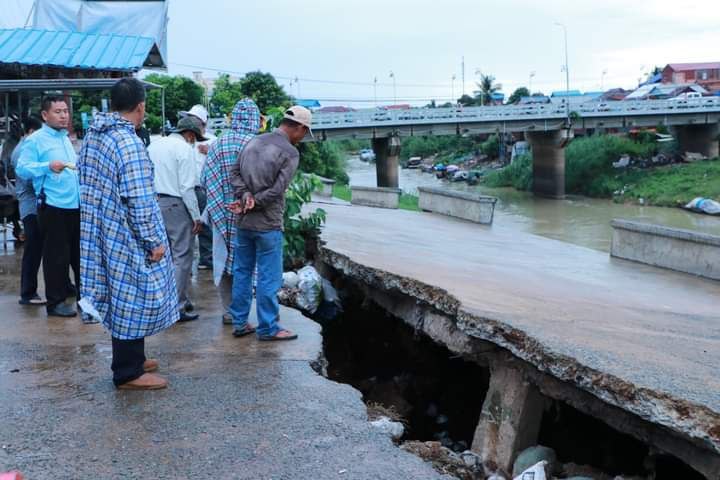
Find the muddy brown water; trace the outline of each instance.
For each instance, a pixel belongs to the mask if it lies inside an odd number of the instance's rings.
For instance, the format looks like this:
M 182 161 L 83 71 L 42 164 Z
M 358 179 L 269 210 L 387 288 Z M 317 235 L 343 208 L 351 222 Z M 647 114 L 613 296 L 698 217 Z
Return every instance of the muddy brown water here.
M 417 194 L 417 187 L 430 186 L 491 195 L 498 198 L 495 212 L 494 225 L 542 236 L 602 251 L 609 251 L 612 232 L 611 219 L 621 218 L 720 235 L 720 218 L 685 211 L 679 208 L 673 208 L 618 204 L 606 199 L 597 199 L 579 196 L 570 196 L 564 200 L 557 200 L 538 198 L 527 192 L 520 192 L 510 188 L 492 189 L 481 186 L 470 186 L 463 182 L 453 182 L 437 179 L 434 175 L 411 169 L 401 169 L 399 177 L 400 188 L 406 193 Z M 362 162 L 356 157 L 350 157 L 347 162 L 351 185 L 376 186 L 375 165 Z

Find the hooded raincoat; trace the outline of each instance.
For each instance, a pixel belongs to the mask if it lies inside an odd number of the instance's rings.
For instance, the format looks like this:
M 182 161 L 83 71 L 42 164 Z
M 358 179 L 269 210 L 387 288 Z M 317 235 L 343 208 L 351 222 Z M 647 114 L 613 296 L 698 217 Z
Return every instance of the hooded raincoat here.
M 89 313 L 97 313 L 105 326 L 115 338 L 126 340 L 150 336 L 172 325 L 178 318 L 174 271 L 162 216 L 158 205 L 153 182 L 153 166 L 142 141 L 136 134 L 133 124 L 116 113 L 99 113 L 95 118 L 87 133 L 78 161 L 81 213 L 81 295 L 84 299 L 83 309 Z M 149 262 L 150 251 L 159 246 L 165 246 L 165 254 L 159 262 Z
M 233 247 L 233 240 L 236 234 L 236 216 L 227 209 L 227 205 L 234 201 L 234 190 L 230 182 L 230 176 L 231 170 L 236 163 L 241 152 L 260 129 L 261 124 L 260 111 L 253 100 L 246 98 L 237 103 L 233 109 L 231 116 L 231 130 L 220 137 L 210 148 L 201 178 L 201 182 L 207 193 L 207 201 L 206 214 L 213 230 L 213 255 L 214 277 L 215 285 L 219 284 L 223 273 L 231 276 L 234 256 Z

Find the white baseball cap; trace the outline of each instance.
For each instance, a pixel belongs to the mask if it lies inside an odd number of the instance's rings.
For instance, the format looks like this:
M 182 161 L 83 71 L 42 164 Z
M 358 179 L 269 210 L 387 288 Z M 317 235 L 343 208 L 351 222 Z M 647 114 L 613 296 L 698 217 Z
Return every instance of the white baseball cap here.
M 296 105 L 287 109 L 284 113 L 283 118 L 291 120 L 296 122 L 307 127 L 309 131 L 310 136 L 314 137 L 311 127 L 312 125 L 312 114 L 310 110 L 304 107 Z
M 184 117 L 190 115 L 194 116 L 201 120 L 203 124 L 207 124 L 208 119 L 209 115 L 205 107 L 199 104 L 192 107 L 189 111 L 180 111 L 179 113 L 180 117 Z

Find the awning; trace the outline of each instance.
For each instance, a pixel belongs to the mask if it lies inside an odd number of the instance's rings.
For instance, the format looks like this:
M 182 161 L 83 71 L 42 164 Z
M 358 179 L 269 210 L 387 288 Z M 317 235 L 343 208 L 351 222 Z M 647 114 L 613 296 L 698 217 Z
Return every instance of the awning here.
M 120 79 L 114 78 L 108 79 L 35 79 L 13 80 L 0 80 L 0 93 L 4 92 L 37 91 L 60 91 L 83 90 L 104 90 L 109 89 Z M 148 89 L 162 88 L 161 86 L 150 82 L 139 80 Z

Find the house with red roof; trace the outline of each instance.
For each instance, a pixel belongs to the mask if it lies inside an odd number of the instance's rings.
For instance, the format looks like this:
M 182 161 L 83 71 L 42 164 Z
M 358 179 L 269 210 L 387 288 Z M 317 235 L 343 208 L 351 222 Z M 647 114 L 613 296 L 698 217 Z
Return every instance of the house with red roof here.
M 715 92 L 720 91 L 720 62 L 707 62 L 703 63 L 675 63 L 669 64 L 662 70 L 662 83 L 683 84 L 694 83 L 703 87 L 710 92 Z

